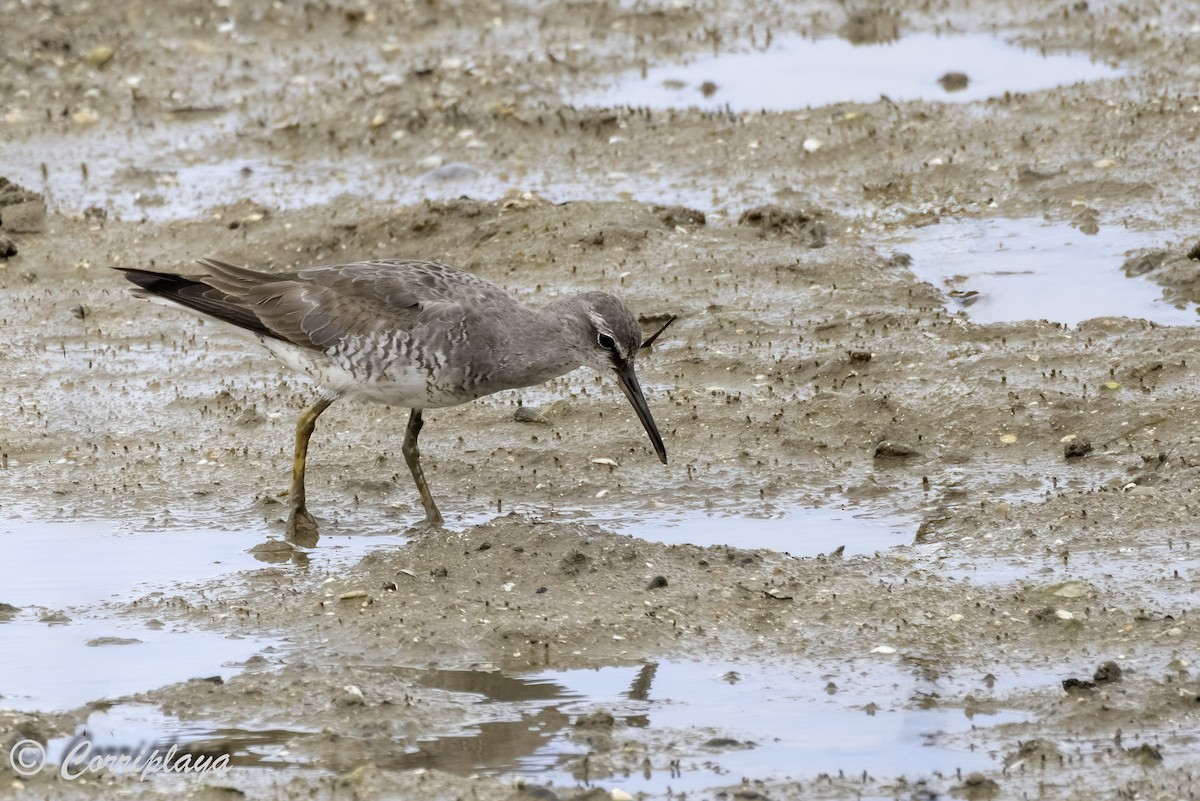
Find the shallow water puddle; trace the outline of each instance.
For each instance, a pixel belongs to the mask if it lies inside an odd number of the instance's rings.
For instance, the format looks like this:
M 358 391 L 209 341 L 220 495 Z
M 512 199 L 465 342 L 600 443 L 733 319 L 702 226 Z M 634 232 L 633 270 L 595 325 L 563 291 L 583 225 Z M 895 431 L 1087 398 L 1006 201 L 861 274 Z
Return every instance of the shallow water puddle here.
M 125 621 L 102 609 L 105 602 L 135 598 L 156 591 L 172 594 L 182 583 L 197 582 L 264 565 L 245 551 L 264 539 L 262 532 L 180 531 L 130 532 L 104 521 L 33 523 L 4 520 L 0 522 L 0 553 L 4 554 L 5 576 L 0 588 L 0 672 L 0 707 L 27 710 L 67 709 L 104 698 L 123 695 L 199 676 L 230 676 L 240 671 L 239 664 L 275 641 L 268 639 L 244 639 L 143 621 Z M 325 548 L 312 552 L 307 562 L 319 566 L 354 559 L 386 540 L 376 537 L 330 537 Z
M 409 759 L 417 764 L 458 772 L 515 773 L 558 784 L 597 783 L 652 793 L 697 790 L 710 786 L 715 777 L 765 776 L 801 778 L 838 770 L 884 772 L 914 776 L 992 766 L 995 760 L 982 752 L 970 753 L 967 742 L 946 743 L 976 728 L 1023 719 L 1011 711 L 972 720 L 956 709 L 910 709 L 890 702 L 921 681 L 899 671 L 872 667 L 867 675 L 850 670 L 838 675 L 810 673 L 799 666 L 665 662 L 629 668 L 609 667 L 592 670 L 551 671 L 513 678 L 540 691 L 547 701 L 540 703 L 489 692 L 490 674 L 479 674 L 475 689 L 485 705 L 509 704 L 525 724 L 524 753 L 514 753 L 512 738 L 497 739 L 490 748 L 480 740 L 492 730 L 480 728 L 473 751 L 443 747 L 444 738 L 434 739 Z M 577 726 L 580 717 L 599 711 L 609 712 L 617 722 L 613 734 L 618 741 L 673 741 L 679 765 L 642 765 L 638 755 L 632 767 L 607 767 L 593 757 L 584 772 L 581 758 L 590 751 L 586 726 Z
M 676 512 L 622 505 L 619 509 L 602 508 L 547 510 L 544 505 L 519 503 L 504 506 L 504 513 L 515 512 L 533 520 L 556 521 L 598 525 L 612 533 L 667 544 L 689 544 L 703 547 L 726 546 L 750 550 L 767 549 L 798 557 L 812 557 L 829 554 L 841 547 L 844 555 L 866 554 L 912 543 L 918 523 L 896 516 L 881 516 L 844 508 L 789 508 L 760 513 L 721 508 Z M 452 523 L 453 528 L 487 523 L 498 515 L 492 512 L 461 517 Z
M 964 102 L 1119 76 L 1122 72 L 1082 55 L 1049 54 L 1009 44 L 989 34 L 944 35 L 912 34 L 891 43 L 858 45 L 839 39 L 810 39 L 798 36 L 781 36 L 764 49 L 702 57 L 687 64 L 655 66 L 645 72 L 626 75 L 609 89 L 575 98 L 578 105 L 668 108 L 730 109 L 735 112 L 792 110 L 846 102 L 876 102 L 882 95 L 894 100 L 936 100 Z M 966 76 L 965 87 L 960 79 L 941 80 L 954 72 Z
M 951 219 L 916 231 L 895 243 L 913 258 L 912 268 L 918 277 L 952 293 L 955 302 L 978 324 L 1040 319 L 1071 325 L 1094 317 L 1117 316 L 1146 319 L 1162 325 L 1192 325 L 1198 321 L 1195 308 L 1179 308 L 1162 300 L 1162 287 L 1141 278 L 1127 278 L 1121 268 L 1127 251 L 1157 243 L 1161 237 L 1109 225 L 1090 236 L 1070 226 L 1048 224 L 1038 218 L 1001 219 Z
M 232 767 L 282 767 L 294 765 L 296 761 L 288 757 L 287 742 L 294 738 L 308 733 L 271 728 L 249 729 L 227 729 L 215 728 L 205 722 L 188 722 L 163 714 L 156 706 L 145 704 L 122 704 L 92 712 L 72 737 L 55 738 L 48 743 L 46 752 L 51 763 L 60 765 L 82 739 L 87 739 L 95 753 L 104 753 L 106 749 L 136 757 L 141 755 L 144 761 L 157 749 L 160 754 L 175 745 L 178 754 L 206 755 L 214 759 L 227 754 Z
M 818 673 L 797 665 L 667 662 L 633 666 L 517 674 L 484 671 L 390 668 L 425 689 L 469 696 L 477 715 L 458 730 L 418 737 L 415 744 L 397 747 L 393 758 L 375 755 L 373 762 L 386 769 L 435 769 L 464 774 L 514 775 L 562 786 L 596 785 L 658 795 L 706 789 L 716 782 L 736 782 L 741 775 L 801 779 L 838 771 L 903 775 L 910 778 L 997 767 L 999 757 L 977 747 L 981 729 L 1026 719 L 1013 711 L 971 716 L 956 708 L 921 708 L 906 700 L 929 688 L 921 678 L 891 666 L 852 664 L 835 673 Z M 86 728 L 98 747 L 173 742 L 206 753 L 229 753 L 234 767 L 273 767 L 296 764 L 306 732 L 248 728 L 222 728 L 179 721 L 145 705 L 127 705 L 92 714 Z M 670 764 L 644 764 L 642 751 L 628 743 L 672 743 Z M 50 743 L 51 759 L 66 751 L 69 737 Z M 595 745 L 609 735 L 619 747 L 608 750 Z
M 188 123 L 173 123 L 142 133 L 136 142 L 99 135 L 82 142 L 72 136 L 6 144 L 13 154 L 5 175 L 22 186 L 44 193 L 51 205 L 66 213 L 80 214 L 93 207 L 126 220 L 170 221 L 208 216 L 217 207 L 246 200 L 284 211 L 329 205 L 345 194 L 405 205 L 466 196 L 486 201 L 498 199 L 513 191 L 534 192 L 555 203 L 582 198 L 615 199 L 638 196 L 649 201 L 709 210 L 719 201 L 711 188 L 698 189 L 687 179 L 656 175 L 611 173 L 599 176 L 538 169 L 521 169 L 451 162 L 433 169 L 402 163 L 385 165 L 351 156 L 337 162 L 322 162 L 300 155 L 293 158 L 281 153 L 258 153 L 248 144 L 236 160 L 207 160 L 202 155 L 210 141 L 195 134 Z M 262 216 L 248 206 L 229 210 L 221 219 L 232 227 L 255 224 Z M 764 202 L 770 196 L 765 192 L 752 192 L 738 202 Z M 87 163 L 86 177 L 77 165 Z
M 487 197 L 501 197 L 508 185 L 479 171 L 455 180 L 424 180 L 412 176 L 410 171 L 384 170 L 366 160 L 350 158 L 336 163 L 275 154 L 256 156 L 249 146 L 247 157 L 210 161 L 201 156 L 215 137 L 195 133 L 194 124 L 163 124 L 141 133 L 138 141 L 132 143 L 100 134 L 82 144 L 74 137 L 51 138 L 5 145 L 13 151 L 13 167 L 7 175 L 17 183 L 40 192 L 63 211 L 79 213 L 93 206 L 124 219 L 162 221 L 203 217 L 215 207 L 248 199 L 285 211 L 329 204 L 340 196 L 350 194 L 407 203 L 458 196 L 468 189 Z M 227 222 L 235 226 L 257 222 L 250 207 L 227 215 Z M 44 174 L 39 171 L 40 164 L 50 165 Z M 87 163 L 86 175 L 77 165 Z
M 692 544 L 702 546 L 730 546 L 742 549 L 767 549 L 802 557 L 819 556 L 843 548 L 844 555 L 867 554 L 912 542 L 917 525 L 894 518 L 875 518 L 843 509 L 819 508 L 804 508 L 781 512 L 776 516 L 753 517 L 701 512 L 684 516 L 665 516 L 658 520 L 649 514 L 616 530 L 644 539 L 669 544 Z

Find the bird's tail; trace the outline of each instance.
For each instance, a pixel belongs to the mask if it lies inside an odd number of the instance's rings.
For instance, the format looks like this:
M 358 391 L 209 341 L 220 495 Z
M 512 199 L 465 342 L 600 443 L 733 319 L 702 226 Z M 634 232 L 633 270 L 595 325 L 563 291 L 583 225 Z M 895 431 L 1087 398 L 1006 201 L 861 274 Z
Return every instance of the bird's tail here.
M 259 334 L 275 336 L 244 301 L 206 283 L 202 279 L 136 268 L 114 267 L 125 275 L 128 280 L 135 285 L 134 294 L 148 299 L 164 301 L 193 311 L 210 318 L 246 329 Z

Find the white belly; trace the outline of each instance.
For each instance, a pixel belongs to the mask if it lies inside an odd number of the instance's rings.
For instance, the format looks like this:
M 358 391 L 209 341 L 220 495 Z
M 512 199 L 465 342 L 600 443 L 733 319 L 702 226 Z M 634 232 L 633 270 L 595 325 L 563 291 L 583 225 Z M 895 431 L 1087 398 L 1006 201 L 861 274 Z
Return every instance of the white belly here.
M 318 352 L 296 346 L 274 338 L 259 336 L 259 341 L 274 355 L 294 370 L 308 374 L 322 387 L 336 396 L 410 408 L 439 408 L 456 405 L 472 400 L 475 396 L 452 392 L 437 387 L 426 370 L 414 365 L 392 362 L 381 370 L 368 372 L 352 370 L 347 364 Z

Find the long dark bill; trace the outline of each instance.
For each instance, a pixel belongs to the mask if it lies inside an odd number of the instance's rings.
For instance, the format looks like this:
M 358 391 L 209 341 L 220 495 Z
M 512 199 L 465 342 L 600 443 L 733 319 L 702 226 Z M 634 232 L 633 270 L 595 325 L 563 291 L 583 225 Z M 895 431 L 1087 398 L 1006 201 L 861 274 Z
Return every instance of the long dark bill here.
M 616 368 L 618 382 L 622 390 L 632 405 L 637 416 L 643 425 L 662 463 L 667 464 L 666 449 L 650 411 L 633 368 L 633 363 L 631 362 L 625 366 Z

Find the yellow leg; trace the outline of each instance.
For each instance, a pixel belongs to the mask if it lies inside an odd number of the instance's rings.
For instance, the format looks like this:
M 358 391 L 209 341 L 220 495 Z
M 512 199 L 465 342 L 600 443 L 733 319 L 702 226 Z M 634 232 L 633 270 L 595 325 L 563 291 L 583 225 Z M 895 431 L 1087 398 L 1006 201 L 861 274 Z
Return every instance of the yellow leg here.
M 440 527 L 445 521 L 437 508 L 427 484 L 419 461 L 420 455 L 417 440 L 423 424 L 422 413 L 421 409 L 412 409 L 406 429 L 405 437 L 402 446 L 402 452 L 415 482 L 426 514 L 423 523 Z
M 303 547 L 314 547 L 319 537 L 316 521 L 306 508 L 305 474 L 308 445 L 315 428 L 316 419 L 332 404 L 333 399 L 321 399 L 301 414 L 296 423 L 296 431 L 292 480 L 289 495 L 290 512 L 286 531 L 288 540 Z

